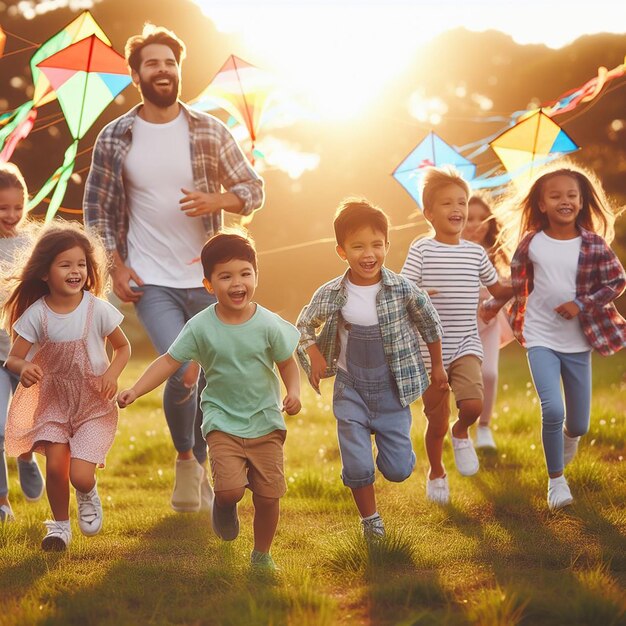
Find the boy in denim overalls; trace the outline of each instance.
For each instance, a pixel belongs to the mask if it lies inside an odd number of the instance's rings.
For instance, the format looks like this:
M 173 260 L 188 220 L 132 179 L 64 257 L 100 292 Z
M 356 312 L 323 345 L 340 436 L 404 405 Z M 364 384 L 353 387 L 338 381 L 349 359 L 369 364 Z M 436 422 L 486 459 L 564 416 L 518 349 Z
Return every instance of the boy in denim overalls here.
M 432 359 L 432 384 L 447 386 L 447 376 L 442 364 L 441 339 L 442 331 L 438 316 L 425 292 L 383 266 L 388 249 L 388 219 L 384 212 L 364 200 L 346 200 L 338 208 L 334 222 L 338 255 L 350 265 L 346 273 L 320 287 L 300 314 L 297 324 L 301 334 L 298 355 L 313 387 L 319 392 L 319 379 L 337 374 L 333 399 L 333 408 L 338 426 L 338 437 L 342 463 L 342 480 L 351 490 L 360 515 L 363 533 L 367 540 L 383 537 L 385 533 L 383 522 L 377 510 L 374 488 L 375 473 L 371 437 L 374 433 L 377 450 L 376 465 L 388 481 L 401 482 L 408 478 L 416 464 L 410 437 L 411 415 L 409 406 L 430 384 L 418 347 L 418 331 L 427 345 Z M 323 326 L 318 336 L 315 331 Z

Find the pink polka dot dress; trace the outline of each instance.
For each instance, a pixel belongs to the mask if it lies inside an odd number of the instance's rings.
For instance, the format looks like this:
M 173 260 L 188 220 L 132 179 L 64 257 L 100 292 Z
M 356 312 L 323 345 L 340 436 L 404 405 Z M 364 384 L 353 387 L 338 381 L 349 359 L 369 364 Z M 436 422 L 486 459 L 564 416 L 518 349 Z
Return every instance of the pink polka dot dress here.
M 81 459 L 104 467 L 106 455 L 112 446 L 117 426 L 117 408 L 114 400 L 106 400 L 99 390 L 99 376 L 94 374 L 88 353 L 87 336 L 93 318 L 94 300 L 93 296 L 89 302 L 85 326 L 81 338 L 68 341 L 51 341 L 48 335 L 48 319 L 45 306 L 42 310 L 41 322 L 43 339 L 32 361 L 41 367 L 44 376 L 38 383 L 28 388 L 19 385 L 13 398 L 7 420 L 5 439 L 7 455 L 16 456 L 32 451 L 45 453 L 44 442 L 69 443 L 71 457 Z

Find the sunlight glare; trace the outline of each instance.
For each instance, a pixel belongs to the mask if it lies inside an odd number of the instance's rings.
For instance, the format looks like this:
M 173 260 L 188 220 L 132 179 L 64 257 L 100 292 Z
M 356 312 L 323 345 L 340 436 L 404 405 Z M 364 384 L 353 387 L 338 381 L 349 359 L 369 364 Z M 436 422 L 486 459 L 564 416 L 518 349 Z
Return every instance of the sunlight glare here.
M 239 31 L 246 45 L 255 55 L 246 60 L 282 75 L 292 88 L 302 92 L 311 107 L 324 119 L 342 120 L 360 115 L 388 81 L 401 73 L 409 62 L 416 47 L 424 41 L 414 32 L 410 32 L 410 23 L 397 22 L 393 12 L 386 12 L 375 6 L 356 7 L 321 4 L 313 9 L 300 6 L 281 6 L 279 14 L 277 8 L 245 6 L 246 17 L 242 20 L 242 8 L 230 5 L 212 4 L 206 2 L 205 12 L 222 31 Z M 246 27 L 252 22 L 254 27 Z

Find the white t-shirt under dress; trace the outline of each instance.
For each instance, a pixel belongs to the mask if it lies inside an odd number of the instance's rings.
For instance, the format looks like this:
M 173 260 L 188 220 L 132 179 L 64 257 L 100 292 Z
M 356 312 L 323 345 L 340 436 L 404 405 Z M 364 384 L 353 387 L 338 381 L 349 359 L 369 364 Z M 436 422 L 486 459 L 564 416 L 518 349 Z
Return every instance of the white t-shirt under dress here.
M 83 292 L 83 297 L 77 308 L 67 314 L 54 313 L 42 297 L 28 308 L 13 326 L 18 335 L 34 344 L 28 359 L 42 368 L 43 376 L 39 382 L 27 388 L 19 384 L 10 407 L 5 435 L 7 455 L 17 456 L 30 451 L 45 453 L 45 442 L 69 444 L 71 456 L 102 466 L 113 441 L 117 425 L 117 409 L 114 399 L 108 400 L 101 394 L 99 377 L 104 373 L 109 363 L 105 348 L 105 339 L 122 322 L 123 316 L 112 305 L 88 292 Z

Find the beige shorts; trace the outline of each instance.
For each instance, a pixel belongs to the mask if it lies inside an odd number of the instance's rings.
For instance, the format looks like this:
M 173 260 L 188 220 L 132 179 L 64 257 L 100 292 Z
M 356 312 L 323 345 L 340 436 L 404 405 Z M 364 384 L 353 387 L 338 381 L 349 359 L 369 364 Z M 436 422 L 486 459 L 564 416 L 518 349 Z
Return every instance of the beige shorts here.
M 429 386 L 422 397 L 425 415 L 429 421 L 447 424 L 450 414 L 450 393 L 454 394 L 456 405 L 461 401 L 473 399 L 483 400 L 483 384 L 480 358 L 475 355 L 466 355 L 457 359 L 450 364 L 447 371 L 448 375 L 448 386 L 444 389 L 439 389 Z
M 483 382 L 480 357 L 472 354 L 462 356 L 451 363 L 448 368 L 448 381 L 457 404 L 460 400 L 477 399 L 483 400 Z
M 207 439 L 214 488 L 216 492 L 248 487 L 253 493 L 270 498 L 281 498 L 286 491 L 283 462 L 283 447 L 286 436 L 286 430 L 276 430 L 263 436 L 249 439 L 238 437 L 219 431 L 208 432 Z

